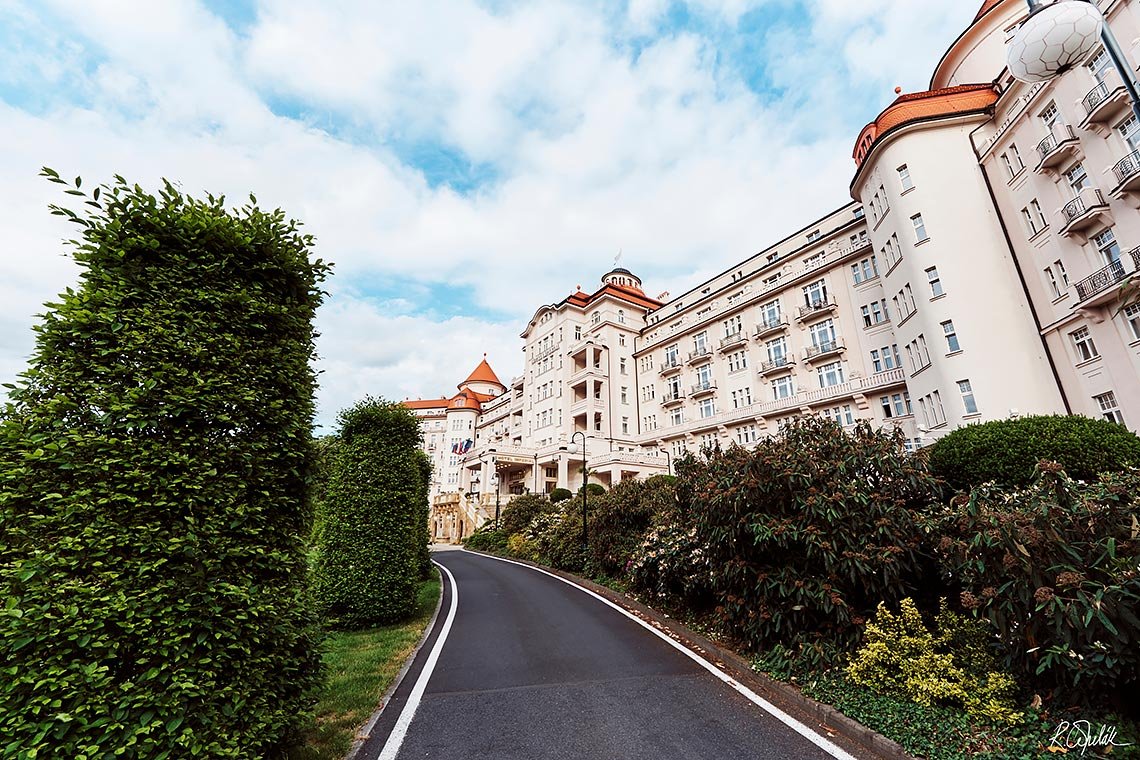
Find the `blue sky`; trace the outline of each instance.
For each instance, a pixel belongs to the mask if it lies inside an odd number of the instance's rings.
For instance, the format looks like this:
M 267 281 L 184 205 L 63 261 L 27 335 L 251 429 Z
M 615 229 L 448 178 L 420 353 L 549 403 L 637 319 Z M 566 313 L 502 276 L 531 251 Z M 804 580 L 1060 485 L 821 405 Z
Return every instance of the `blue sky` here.
M 0 382 L 12 381 L 30 354 L 35 313 L 76 276 L 59 243 L 68 230 L 45 210 L 55 191 L 35 175 L 42 164 L 96 183 L 119 173 L 151 187 L 167 176 L 192 193 L 219 192 L 284 208 L 318 238 L 318 255 L 337 264 L 329 301 L 320 313 L 320 422 L 366 393 L 398 398 L 446 394 L 486 352 L 504 379 L 522 372 L 519 333 L 537 306 L 595 286 L 619 249 L 651 293 L 679 292 L 846 201 L 854 136 L 893 97 L 893 88 L 923 89 L 939 56 L 976 12 L 975 4 L 920 0 L 444 0 L 318 3 L 299 0 L 171 0 L 150 4 L 56 0 L 0 0 L 0 176 L 6 201 L 0 216 L 12 245 L 0 251 Z

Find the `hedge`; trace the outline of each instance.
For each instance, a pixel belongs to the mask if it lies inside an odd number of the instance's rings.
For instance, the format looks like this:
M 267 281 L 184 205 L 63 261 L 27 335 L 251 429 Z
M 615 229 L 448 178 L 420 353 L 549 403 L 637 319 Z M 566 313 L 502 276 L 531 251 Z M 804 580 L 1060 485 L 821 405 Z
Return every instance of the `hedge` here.
M 280 211 L 265 212 L 252 203 L 230 212 L 221 198 L 193 199 L 166 182 L 157 198 L 119 178 L 87 195 L 77 177 L 68 194 L 86 199 L 85 215 L 53 205 L 52 210 L 80 227 L 73 255 L 81 269 L 78 287 L 65 291 L 36 328 L 36 350 L 0 421 L 0 616 L 0 755 L 28 759 L 47 747 L 53 757 L 235 758 L 261 756 L 287 740 L 310 704 L 320 676 L 316 621 L 307 602 L 304 540 L 310 528 L 313 319 L 328 266 L 310 260 L 311 239 Z
M 424 471 L 419 445 L 421 440 L 420 425 L 410 410 L 400 404 L 369 398 L 338 414 L 340 444 L 329 481 L 324 526 L 317 548 L 315 587 L 320 612 L 330 624 L 342 629 L 359 629 L 398 621 L 414 613 L 416 582 L 422 571 L 421 543 L 426 529 Z
M 1025 486 L 1031 482 L 1038 462 L 1044 460 L 1059 462 L 1071 478 L 1093 482 L 1099 473 L 1124 470 L 1129 466 L 1140 466 L 1140 438 L 1122 426 L 1105 420 L 1078 416 L 1028 416 L 1014 420 L 1000 420 L 958 428 L 942 438 L 931 447 L 929 461 L 932 472 L 955 490 L 963 490 L 990 481 L 1009 486 Z

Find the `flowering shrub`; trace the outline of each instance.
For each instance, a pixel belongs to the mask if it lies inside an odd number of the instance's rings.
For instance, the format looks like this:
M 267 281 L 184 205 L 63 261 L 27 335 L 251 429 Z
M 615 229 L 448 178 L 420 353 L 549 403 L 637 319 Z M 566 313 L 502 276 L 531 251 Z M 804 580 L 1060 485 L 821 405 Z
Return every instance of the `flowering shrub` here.
M 919 539 L 913 511 L 930 507 L 936 485 L 921 460 L 904 452 L 901 433 L 878 432 L 863 422 L 849 435 L 831 421 L 805 417 L 749 451 L 739 448 L 708 452 L 704 461 L 686 458 L 676 464 L 684 486 L 682 510 L 693 517 L 696 544 L 708 548 L 711 579 L 720 617 L 727 630 L 755 649 L 764 651 L 779 643 L 827 638 L 844 647 L 857 641 L 861 624 L 880 600 L 896 603 L 915 585 Z
M 1040 686 L 1064 686 L 1102 699 L 1109 688 L 1123 690 L 1140 678 L 1140 620 L 1136 614 L 1140 600 L 1140 526 L 1136 517 L 1140 501 L 1140 471 L 1103 475 L 1098 483 L 1080 484 L 1067 477 L 1057 464 L 1041 463 L 1037 480 L 1024 491 L 1003 491 L 988 485 L 958 496 L 930 528 L 945 574 L 961 583 L 961 605 L 990 621 L 1007 648 L 1010 670 L 1036 678 Z
M 969 713 L 995 721 L 1015 721 L 1021 716 L 1013 710 L 1011 699 L 1016 687 L 1013 677 L 998 671 L 996 659 L 988 645 L 988 626 L 950 611 L 943 599 L 933 633 L 928 629 L 912 599 L 907 598 L 901 601 L 899 615 L 892 614 L 884 604 L 880 604 L 873 620 L 866 625 L 865 643 L 853 657 L 846 671 L 852 680 L 882 693 L 901 693 L 920 705 L 954 705 L 966 708 Z
M 705 606 L 711 597 L 709 551 L 699 543 L 695 527 L 689 527 L 673 522 L 652 528 L 628 561 L 625 570 L 632 587 L 669 604 L 682 603 L 693 609 Z
M 589 555 L 590 569 L 607 577 L 615 577 L 624 572 L 636 550 L 641 544 L 656 516 L 675 512 L 675 489 L 668 479 L 652 478 L 648 480 L 628 480 L 619 483 L 599 497 L 590 496 Z

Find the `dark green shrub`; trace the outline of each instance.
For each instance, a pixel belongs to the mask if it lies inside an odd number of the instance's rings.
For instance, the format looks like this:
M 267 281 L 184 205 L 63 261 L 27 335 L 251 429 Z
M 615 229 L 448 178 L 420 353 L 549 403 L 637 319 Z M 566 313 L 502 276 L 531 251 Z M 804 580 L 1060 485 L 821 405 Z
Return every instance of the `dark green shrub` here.
M 253 204 L 228 212 L 222 198 L 191 199 L 166 182 L 158 198 L 120 179 L 91 193 L 86 216 L 52 207 L 82 228 L 74 255 L 81 268 L 79 285 L 49 306 L 37 331 L 36 350 L 0 421 L 0 596 L 6 601 L 0 632 L 0 755 L 16 758 L 44 757 L 229 758 L 263 757 L 284 740 L 310 705 L 320 674 L 316 620 L 307 601 L 304 544 L 311 522 L 313 317 L 328 266 L 308 260 L 312 241 L 279 211 L 263 212 Z
M 589 483 L 585 485 L 587 493 L 587 500 L 591 497 L 604 495 L 606 493 L 606 489 L 602 485 L 595 483 Z M 581 487 L 578 491 L 578 495 L 580 498 L 582 491 Z
M 416 462 L 420 477 L 419 482 L 420 492 L 416 495 L 419 512 L 415 526 L 415 542 L 417 566 L 420 578 L 425 580 L 431 577 L 432 571 L 430 552 L 431 537 L 430 522 L 430 491 L 433 468 L 430 457 L 420 449 L 416 453 Z
M 555 488 L 550 495 L 550 502 L 555 503 L 560 502 L 573 497 L 573 493 L 569 489 L 563 488 Z
M 478 551 L 484 551 L 503 554 L 507 553 L 507 534 L 503 531 L 494 529 L 493 523 L 487 523 L 463 539 L 462 543 L 467 548 Z
M 1136 519 L 1140 505 L 1140 472 L 1107 474 L 1097 483 L 1077 484 L 1053 464 L 1045 464 L 1038 480 L 1025 491 L 1011 492 L 987 485 L 956 497 L 946 513 L 933 523 L 932 532 L 945 574 L 962 584 L 961 605 L 990 620 L 1008 652 L 1008 668 L 1024 680 L 1046 688 L 1058 686 L 1102 701 L 1113 689 L 1122 694 L 1140 681 L 1140 572 L 1140 543 Z
M 709 569 L 721 619 L 730 633 L 758 650 L 799 639 L 829 638 L 842 646 L 857 640 L 863 622 L 882 600 L 896 604 L 914 586 L 919 538 L 912 511 L 929 507 L 935 485 L 921 461 L 903 452 L 901 433 L 887 434 L 860 423 L 850 435 L 831 422 L 813 416 L 797 421 L 750 451 L 735 447 L 723 452 L 708 452 L 706 462 L 687 457 L 677 464 L 681 480 L 688 480 L 692 503 L 680 508 L 694 519 L 696 542 L 709 550 Z
M 522 495 L 512 498 L 502 510 L 501 519 L 501 529 L 505 535 L 522 534 L 530 525 L 538 514 L 555 511 L 551 501 L 541 495 Z
M 617 484 L 610 491 L 589 500 L 589 557 L 592 571 L 610 577 L 616 577 L 625 573 L 634 553 L 643 541 L 657 514 L 675 509 L 675 489 L 665 480 L 627 480 Z
M 1078 416 L 1054 416 L 1031 416 L 1014 420 L 1000 420 L 959 428 L 938 441 L 930 450 L 929 462 L 932 473 L 945 481 L 952 489 L 963 490 L 990 481 L 1009 486 L 1025 486 L 1032 481 L 1036 465 L 1043 460 L 1059 462 L 1071 478 L 1094 482 L 1100 472 L 1123 471 L 1129 466 L 1140 466 L 1140 438 L 1121 426 L 1105 420 Z
M 359 629 L 401 620 L 414 612 L 416 582 L 420 574 L 420 524 L 424 491 L 419 450 L 421 435 L 416 417 L 404 405 L 368 398 L 338 415 L 340 445 L 329 486 L 324 526 L 315 569 L 316 598 L 322 614 L 336 626 L 347 629 Z

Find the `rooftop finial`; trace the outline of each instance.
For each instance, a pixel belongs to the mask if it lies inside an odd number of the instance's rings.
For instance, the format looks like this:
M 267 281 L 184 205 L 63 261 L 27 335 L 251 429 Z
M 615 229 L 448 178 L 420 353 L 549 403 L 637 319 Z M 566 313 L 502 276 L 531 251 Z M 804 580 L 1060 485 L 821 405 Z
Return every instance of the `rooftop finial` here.
M 900 95 L 902 93 L 902 89 L 901 86 L 897 86 L 893 89 L 896 95 Z
M 618 252 L 614 259 L 614 267 L 617 268 L 621 259 L 622 255 L 622 250 L 620 247 Z

